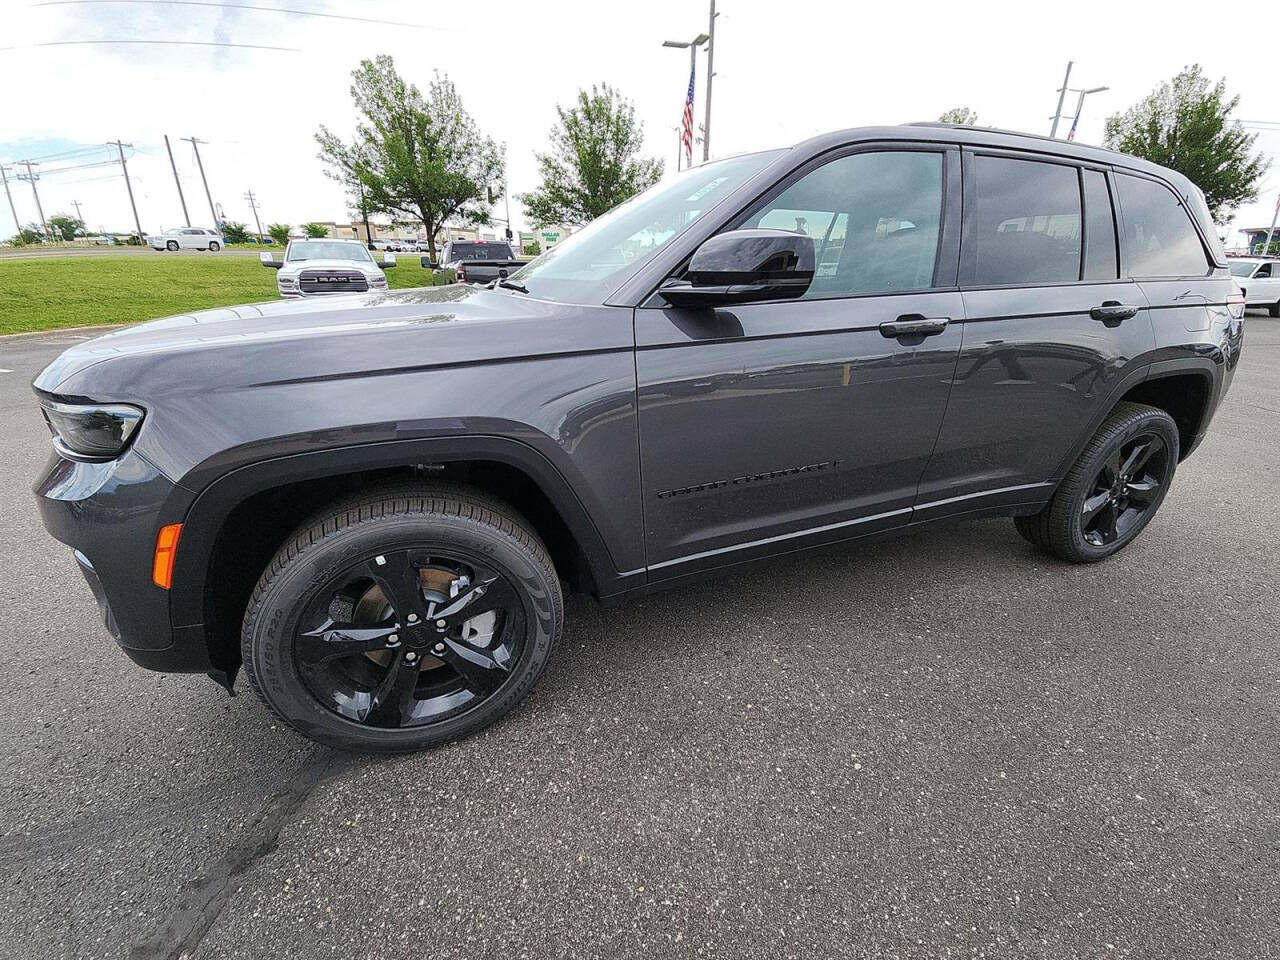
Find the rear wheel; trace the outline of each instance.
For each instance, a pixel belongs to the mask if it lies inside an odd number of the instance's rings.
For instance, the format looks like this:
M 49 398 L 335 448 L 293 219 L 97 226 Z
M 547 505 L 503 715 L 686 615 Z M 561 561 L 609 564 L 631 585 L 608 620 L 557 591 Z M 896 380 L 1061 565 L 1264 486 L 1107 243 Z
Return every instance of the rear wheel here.
M 220 244 L 216 241 L 212 241 L 209 243 L 208 250 L 211 252 L 217 252 L 220 248 Z
M 179 248 L 179 244 L 175 241 L 170 240 L 166 242 L 166 249 L 169 251 L 177 251 Z
M 1275 302 L 1277 303 L 1271 304 L 1268 308 L 1269 316 L 1273 318 L 1280 318 L 1280 301 Z
M 1019 534 L 1039 548 L 1063 560 L 1079 563 L 1095 562 L 1115 554 L 1137 538 L 1163 502 L 1174 473 L 1180 448 L 1176 424 L 1165 411 L 1145 405 L 1126 402 L 1119 404 L 1081 454 L 1045 508 L 1035 516 L 1014 518 Z
M 544 669 L 562 626 L 563 604 L 555 569 L 537 536 L 509 507 L 459 487 L 389 490 L 342 504 L 302 529 L 278 553 L 261 578 L 247 610 L 242 633 L 242 655 L 248 680 L 269 708 L 309 738 L 340 748 L 376 752 L 406 751 L 436 744 L 469 734 L 501 717 L 529 693 Z

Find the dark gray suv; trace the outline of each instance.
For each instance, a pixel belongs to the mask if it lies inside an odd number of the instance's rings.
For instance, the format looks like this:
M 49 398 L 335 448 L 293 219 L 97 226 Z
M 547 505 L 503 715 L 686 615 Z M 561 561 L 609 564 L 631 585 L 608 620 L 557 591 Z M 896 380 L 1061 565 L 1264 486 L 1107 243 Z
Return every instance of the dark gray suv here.
M 1243 312 L 1201 193 L 1180 175 L 1130 157 L 1067 143 L 972 128 L 918 125 L 847 131 L 691 169 L 624 204 L 490 289 L 461 285 L 214 310 L 148 323 L 69 349 L 34 382 L 54 435 L 54 455 L 35 487 L 47 529 L 74 550 L 110 630 L 132 659 L 155 670 L 206 672 L 230 689 L 240 666 L 270 708 L 307 736 L 345 748 L 392 751 L 437 743 L 489 724 L 530 692 L 561 631 L 565 587 L 611 603 L 749 560 L 955 517 L 1009 515 L 1031 543 L 1066 562 L 1100 561 L 1131 543 L 1159 509 L 1179 461 L 1195 450 L 1230 382 L 1243 344 Z

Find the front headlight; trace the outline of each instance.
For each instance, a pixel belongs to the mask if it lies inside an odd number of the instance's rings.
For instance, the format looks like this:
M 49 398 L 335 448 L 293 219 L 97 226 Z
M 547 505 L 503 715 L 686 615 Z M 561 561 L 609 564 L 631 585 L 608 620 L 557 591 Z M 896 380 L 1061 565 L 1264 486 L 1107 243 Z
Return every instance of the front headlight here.
M 80 405 L 68 404 L 42 398 L 41 403 L 44 416 L 54 436 L 56 446 L 73 456 L 94 459 L 112 459 L 121 453 L 137 430 L 144 416 L 144 411 L 137 407 L 125 404 L 104 404 Z

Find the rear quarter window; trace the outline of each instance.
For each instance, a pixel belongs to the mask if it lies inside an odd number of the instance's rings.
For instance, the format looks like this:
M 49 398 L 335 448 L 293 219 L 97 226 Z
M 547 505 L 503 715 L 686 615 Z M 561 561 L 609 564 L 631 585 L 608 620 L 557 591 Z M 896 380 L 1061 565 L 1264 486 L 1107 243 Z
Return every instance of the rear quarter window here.
M 1115 179 L 1124 222 L 1123 234 L 1129 276 L 1142 278 L 1206 276 L 1211 268 L 1202 243 L 1181 200 L 1172 190 L 1155 181 L 1119 173 Z

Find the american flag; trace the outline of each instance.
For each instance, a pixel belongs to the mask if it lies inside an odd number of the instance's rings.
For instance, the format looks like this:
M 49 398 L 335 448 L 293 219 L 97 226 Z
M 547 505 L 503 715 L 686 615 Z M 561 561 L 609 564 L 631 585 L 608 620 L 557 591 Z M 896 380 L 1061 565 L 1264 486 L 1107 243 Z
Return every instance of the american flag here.
M 695 68 L 692 64 L 686 100 L 684 106 L 682 124 L 681 142 L 685 149 L 686 167 L 691 166 L 692 160 L 693 118 L 693 110 L 695 87 Z

